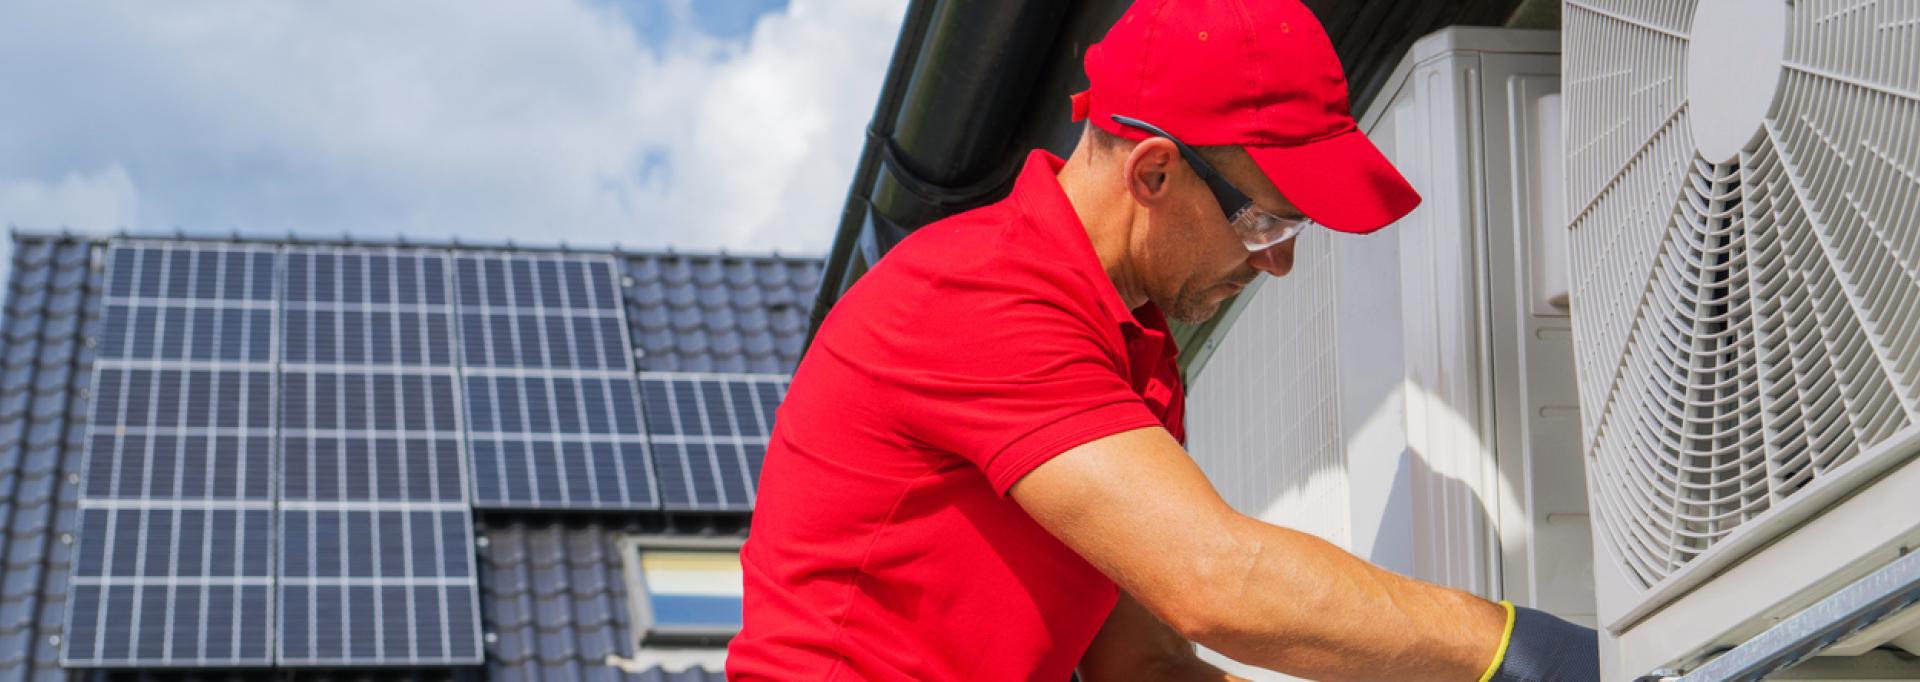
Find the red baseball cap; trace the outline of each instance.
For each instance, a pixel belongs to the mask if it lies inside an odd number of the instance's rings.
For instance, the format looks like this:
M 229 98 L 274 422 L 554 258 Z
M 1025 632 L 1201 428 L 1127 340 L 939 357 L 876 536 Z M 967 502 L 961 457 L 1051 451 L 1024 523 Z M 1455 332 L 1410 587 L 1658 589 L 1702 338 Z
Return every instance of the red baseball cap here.
M 1084 57 L 1089 89 L 1073 96 L 1074 120 L 1089 119 L 1107 132 L 1139 141 L 1152 134 L 1112 121 L 1115 114 L 1146 121 L 1195 146 L 1236 145 L 1243 147 L 1278 190 L 1304 214 L 1326 227 L 1349 233 L 1372 233 L 1409 213 L 1421 197 L 1358 127 L 1351 115 L 1344 73 L 1328 36 L 1310 10 L 1296 0 L 1138 0 Z

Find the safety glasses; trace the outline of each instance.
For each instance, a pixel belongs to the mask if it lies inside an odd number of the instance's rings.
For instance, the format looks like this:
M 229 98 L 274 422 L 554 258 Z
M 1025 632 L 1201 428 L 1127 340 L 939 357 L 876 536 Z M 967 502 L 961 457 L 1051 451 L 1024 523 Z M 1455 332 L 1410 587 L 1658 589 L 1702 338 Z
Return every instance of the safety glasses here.
M 1184 158 L 1210 189 L 1230 225 L 1250 252 L 1260 251 L 1292 239 L 1314 223 L 1309 217 L 1291 218 L 1279 216 L 1260 208 L 1208 164 L 1196 151 L 1177 138 L 1156 126 L 1140 120 L 1115 114 L 1110 117 L 1117 123 L 1142 130 L 1173 142 Z

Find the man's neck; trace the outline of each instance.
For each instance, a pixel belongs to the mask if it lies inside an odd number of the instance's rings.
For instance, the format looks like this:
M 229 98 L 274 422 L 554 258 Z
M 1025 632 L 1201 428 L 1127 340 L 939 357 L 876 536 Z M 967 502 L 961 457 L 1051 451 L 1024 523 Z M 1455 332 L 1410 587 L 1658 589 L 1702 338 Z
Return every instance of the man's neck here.
M 1125 187 L 1118 177 L 1119 169 L 1093 159 L 1094 153 L 1084 139 L 1056 176 L 1057 180 L 1086 231 L 1102 267 L 1129 310 L 1147 303 L 1145 291 L 1139 284 L 1130 254 L 1130 244 L 1135 205 L 1125 191 Z

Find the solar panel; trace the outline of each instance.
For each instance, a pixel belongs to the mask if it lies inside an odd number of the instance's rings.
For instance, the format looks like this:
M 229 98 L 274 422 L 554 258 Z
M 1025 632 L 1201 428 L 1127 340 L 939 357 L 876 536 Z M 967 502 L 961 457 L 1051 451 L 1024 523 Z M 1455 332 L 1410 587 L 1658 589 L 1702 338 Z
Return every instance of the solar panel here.
M 639 424 L 630 345 L 613 260 L 604 256 L 521 253 L 475 253 L 455 255 L 455 275 L 467 424 L 472 443 L 473 503 L 476 507 L 598 510 L 658 508 L 646 437 Z
M 642 402 L 663 508 L 687 510 L 751 511 L 767 443 L 772 433 L 776 408 L 784 396 L 790 378 L 784 375 L 645 372 L 640 375 Z
M 278 662 L 290 666 L 471 664 L 481 662 L 472 521 L 468 501 L 447 257 L 442 253 L 396 249 L 296 248 L 287 252 L 282 353 Z
M 79 498 L 80 525 L 71 573 L 61 664 L 76 667 L 254 666 L 271 663 L 273 508 L 274 321 L 277 256 L 273 248 L 221 244 L 169 245 L 116 242 L 109 247 L 104 322 L 94 363 L 86 474 Z

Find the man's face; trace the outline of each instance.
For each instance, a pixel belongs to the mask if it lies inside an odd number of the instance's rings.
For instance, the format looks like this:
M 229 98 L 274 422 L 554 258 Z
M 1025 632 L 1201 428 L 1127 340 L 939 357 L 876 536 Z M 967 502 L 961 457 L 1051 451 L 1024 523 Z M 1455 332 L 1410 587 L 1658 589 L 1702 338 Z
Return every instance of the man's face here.
M 1246 287 L 1263 272 L 1282 277 L 1291 270 L 1296 238 L 1254 253 L 1248 251 L 1221 211 L 1219 204 L 1191 167 L 1182 162 L 1169 170 L 1174 195 L 1179 198 L 1147 212 L 1149 226 L 1138 265 L 1148 296 L 1172 319 L 1191 324 L 1202 323 L 1216 315 L 1222 303 Z M 1209 163 L 1231 183 L 1254 200 L 1259 207 L 1277 215 L 1290 217 L 1300 215 L 1242 150 L 1219 147 L 1207 154 Z

